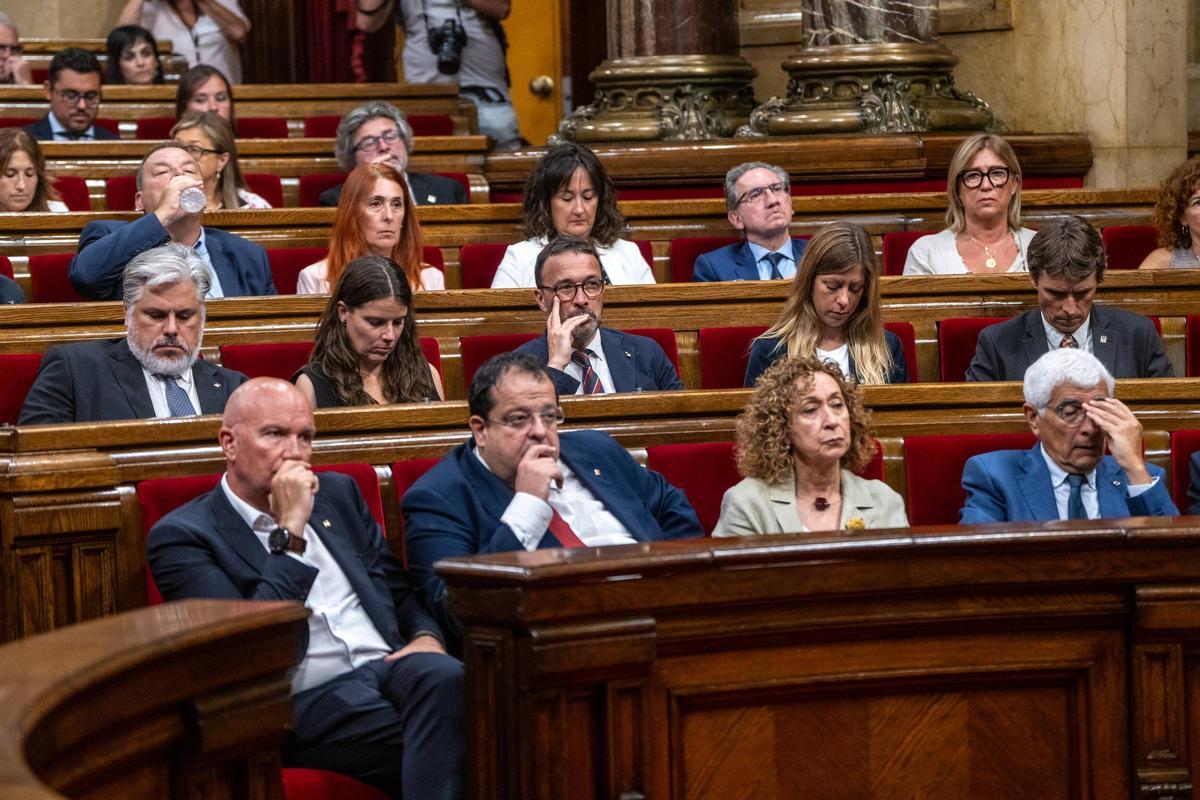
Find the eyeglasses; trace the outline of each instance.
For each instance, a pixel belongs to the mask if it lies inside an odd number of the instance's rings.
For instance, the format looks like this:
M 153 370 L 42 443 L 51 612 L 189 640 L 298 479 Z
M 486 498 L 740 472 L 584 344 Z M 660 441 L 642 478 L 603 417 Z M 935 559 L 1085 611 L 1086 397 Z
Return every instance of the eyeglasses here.
M 1073 427 L 1079 427 L 1087 418 L 1087 412 L 1082 402 L 1075 400 L 1067 400 L 1052 408 L 1054 412 L 1064 424 Z
M 7 55 L 11 54 L 16 55 L 20 55 L 23 51 L 23 45 L 19 43 L 14 44 L 0 44 L 0 55 Z
M 401 138 L 399 131 L 395 129 L 391 129 L 378 136 L 369 136 L 365 137 L 356 144 L 353 149 L 356 152 L 360 151 L 375 152 L 381 150 L 384 143 L 389 144 L 393 144 Z
M 1012 171 L 1004 167 L 993 167 L 985 172 L 980 170 L 966 170 L 960 174 L 959 179 L 964 186 L 971 189 L 979 188 L 986 177 L 992 187 L 997 188 L 1004 186 L 1008 181 Z
M 766 186 L 760 187 L 749 190 L 739 197 L 737 202 L 739 206 L 743 204 L 755 204 L 764 200 L 768 192 L 774 195 L 788 195 L 789 188 L 784 182 L 777 182 Z
M 531 427 L 535 418 L 540 419 L 545 428 L 555 428 L 565 420 L 565 414 L 560 406 L 553 409 L 548 409 L 534 415 L 518 412 L 509 415 L 501 420 L 489 419 L 489 421 L 517 432 L 523 432 Z
M 222 151 L 214 149 L 206 148 L 193 144 L 189 145 L 183 145 L 182 149 L 189 153 L 193 158 L 198 159 L 207 154 L 220 155 Z
M 592 278 L 579 283 L 565 283 L 554 286 L 538 286 L 542 291 L 553 291 L 561 302 L 570 302 L 575 298 L 578 290 L 582 289 L 587 298 L 596 298 L 603 293 L 605 284 L 601 279 Z
M 82 94 L 71 89 L 62 90 L 54 89 L 63 99 L 70 106 L 76 106 L 81 98 L 88 107 L 99 105 L 101 95 L 99 91 L 92 91 Z

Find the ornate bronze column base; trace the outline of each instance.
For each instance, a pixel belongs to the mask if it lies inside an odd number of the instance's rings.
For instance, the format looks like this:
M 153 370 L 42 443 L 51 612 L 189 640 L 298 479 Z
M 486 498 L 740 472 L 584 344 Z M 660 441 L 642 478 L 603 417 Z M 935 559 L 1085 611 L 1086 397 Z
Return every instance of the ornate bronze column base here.
M 749 123 L 738 130 L 737 136 L 793 135 L 823 133 L 858 133 L 920 132 L 942 130 L 996 130 L 1004 128 L 984 100 L 955 88 L 952 69 L 959 60 L 939 42 L 891 43 L 807 47 L 791 56 L 782 66 L 790 75 L 787 98 L 773 98 L 754 110 Z
M 560 141 L 591 142 L 693 140 L 729 137 L 748 121 L 755 104 L 751 82 L 758 71 L 741 57 L 716 55 L 672 55 L 635 57 L 605 60 L 589 77 L 597 86 L 595 102 L 579 108 L 561 121 L 557 133 L 550 138 L 550 145 Z

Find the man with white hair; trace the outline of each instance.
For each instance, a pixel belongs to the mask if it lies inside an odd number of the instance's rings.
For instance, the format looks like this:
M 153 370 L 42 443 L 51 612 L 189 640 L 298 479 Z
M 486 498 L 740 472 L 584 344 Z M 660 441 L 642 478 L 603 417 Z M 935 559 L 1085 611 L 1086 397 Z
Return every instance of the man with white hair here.
M 30 63 L 22 58 L 23 48 L 16 25 L 7 13 L 0 12 L 0 84 L 32 84 L 32 67 Z
M 1162 468 L 1145 463 L 1142 453 L 1142 426 L 1127 406 L 1113 396 L 1114 378 L 1095 356 L 1078 348 L 1051 349 L 1031 365 L 1024 375 L 1024 414 L 1039 442 L 1027 451 L 1000 451 L 974 456 L 965 465 L 962 482 L 967 497 L 959 521 L 964 524 L 991 522 L 1115 518 L 1138 516 L 1172 516 L 1178 514 L 1167 489 Z M 1106 444 L 1112 455 L 1103 455 Z
M 130 260 L 123 274 L 123 294 L 127 335 L 123 339 L 82 342 L 51 348 L 44 357 L 36 380 L 27 396 L 18 420 L 20 425 L 115 420 L 221 413 L 231 392 L 247 379 L 245 375 L 198 360 L 205 317 L 205 297 L 209 289 L 209 271 L 192 249 L 172 242 L 146 251 Z

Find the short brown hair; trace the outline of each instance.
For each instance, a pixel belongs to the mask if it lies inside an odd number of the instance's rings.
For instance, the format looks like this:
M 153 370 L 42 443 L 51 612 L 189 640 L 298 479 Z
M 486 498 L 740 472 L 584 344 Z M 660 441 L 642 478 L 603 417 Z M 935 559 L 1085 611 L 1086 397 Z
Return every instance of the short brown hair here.
M 1076 216 L 1068 216 L 1042 225 L 1030 243 L 1027 254 L 1028 270 L 1035 285 L 1043 274 L 1061 277 L 1071 281 L 1080 281 L 1095 273 L 1097 283 L 1102 282 L 1106 266 L 1106 255 L 1100 234 L 1083 218 Z

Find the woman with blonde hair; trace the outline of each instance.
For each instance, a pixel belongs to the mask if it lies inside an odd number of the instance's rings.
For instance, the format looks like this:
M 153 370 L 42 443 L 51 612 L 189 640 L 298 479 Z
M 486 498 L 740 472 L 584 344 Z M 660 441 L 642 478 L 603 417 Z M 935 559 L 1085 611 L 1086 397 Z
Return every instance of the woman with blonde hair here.
M 751 349 L 744 385 L 750 387 L 771 364 L 785 356 L 813 356 L 836 363 L 844 374 L 861 383 L 902 383 L 908 381 L 907 366 L 899 337 L 883 328 L 879 283 L 879 269 L 870 237 L 862 227 L 852 223 L 839 221 L 824 227 L 812 237 L 802 257 L 782 312 L 773 326 L 755 341 Z
M 868 412 L 863 408 L 859 387 L 845 380 L 836 365 L 810 356 L 782 359 L 760 377 L 752 400 L 737 420 L 737 466 L 743 480 L 726 492 L 714 537 L 908 526 L 902 498 L 882 481 L 862 479 L 855 474 L 869 463 L 876 450 Z
M 189 112 L 172 128 L 171 135 L 197 160 L 207 200 L 206 210 L 231 209 L 270 209 L 270 205 L 265 199 L 249 190 L 245 183 L 240 170 L 235 137 L 230 123 L 215 112 Z
M 1175 169 L 1163 184 L 1152 218 L 1157 231 L 1159 248 L 1151 252 L 1142 262 L 1139 269 L 1200 268 L 1200 157 L 1188 160 Z
M 908 252 L 903 275 L 963 274 L 967 273 L 990 274 L 1027 271 L 1026 254 L 1035 231 L 1021 226 L 1021 169 L 1013 149 L 1001 136 L 981 132 L 965 139 L 956 150 L 949 167 L 947 186 L 948 205 L 945 230 L 916 240 Z

